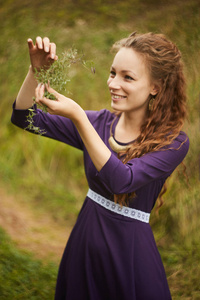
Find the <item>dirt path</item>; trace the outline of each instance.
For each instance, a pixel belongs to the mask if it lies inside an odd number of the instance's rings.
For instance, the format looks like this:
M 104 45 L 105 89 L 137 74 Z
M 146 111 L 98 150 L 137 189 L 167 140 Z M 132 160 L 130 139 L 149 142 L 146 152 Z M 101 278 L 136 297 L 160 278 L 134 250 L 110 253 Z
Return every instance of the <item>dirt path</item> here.
M 57 263 L 60 259 L 63 251 L 67 240 L 72 229 L 57 223 L 53 220 L 47 215 L 37 215 L 26 205 L 19 202 L 16 198 L 8 194 L 0 187 L 0 226 L 5 229 L 5 230 L 17 244 L 19 248 L 25 249 L 33 253 L 35 257 L 51 259 Z

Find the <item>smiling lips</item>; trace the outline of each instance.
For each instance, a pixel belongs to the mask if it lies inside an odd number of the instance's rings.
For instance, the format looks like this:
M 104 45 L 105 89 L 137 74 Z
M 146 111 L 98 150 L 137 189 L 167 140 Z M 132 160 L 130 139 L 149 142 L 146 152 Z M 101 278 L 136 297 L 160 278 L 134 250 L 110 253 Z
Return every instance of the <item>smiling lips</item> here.
M 113 94 L 111 92 L 112 100 L 118 100 L 126 98 L 126 96 L 119 95 Z

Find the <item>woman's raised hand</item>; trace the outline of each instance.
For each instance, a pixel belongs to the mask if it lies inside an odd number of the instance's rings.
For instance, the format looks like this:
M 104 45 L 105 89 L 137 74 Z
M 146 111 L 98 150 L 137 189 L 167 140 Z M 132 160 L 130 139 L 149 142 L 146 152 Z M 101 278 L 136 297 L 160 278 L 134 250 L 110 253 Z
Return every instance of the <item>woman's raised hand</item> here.
M 58 59 L 57 55 L 56 54 L 56 47 L 55 43 L 51 43 L 48 37 L 44 37 L 42 40 L 42 38 L 38 36 L 36 39 L 36 41 L 35 46 L 32 40 L 33 39 L 28 39 L 28 44 L 30 57 L 31 63 L 33 70 L 36 68 L 38 71 L 42 68 L 48 68 L 54 61 Z

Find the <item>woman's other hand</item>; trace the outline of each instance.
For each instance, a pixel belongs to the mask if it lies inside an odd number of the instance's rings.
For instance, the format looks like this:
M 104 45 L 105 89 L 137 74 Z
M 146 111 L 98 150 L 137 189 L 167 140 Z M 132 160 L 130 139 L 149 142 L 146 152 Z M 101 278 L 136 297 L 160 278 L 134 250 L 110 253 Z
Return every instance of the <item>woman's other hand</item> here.
M 47 106 L 47 110 L 50 114 L 54 114 L 62 116 L 71 119 L 76 127 L 85 146 L 98 172 L 99 172 L 106 163 L 110 157 L 111 153 L 109 149 L 104 143 L 90 122 L 86 114 L 82 108 L 73 100 L 62 95 L 58 93 L 54 90 L 48 85 L 39 84 L 35 91 L 36 99 L 36 103 Z M 44 97 L 45 89 L 50 93 L 55 96 L 56 100 L 50 100 Z
M 58 59 L 57 55 L 56 54 L 56 45 L 55 43 L 51 43 L 48 37 L 44 37 L 42 40 L 42 38 L 38 36 L 36 39 L 36 41 L 35 46 L 32 40 L 32 39 L 29 38 L 28 41 L 29 52 L 31 63 L 33 70 L 36 69 L 39 71 L 42 68 L 48 68 L 52 63 Z
M 68 98 L 61 94 L 57 92 L 47 84 L 38 84 L 38 85 L 35 91 L 35 99 L 36 103 L 42 106 L 46 106 L 47 107 L 47 111 L 51 114 L 63 116 L 69 118 L 73 121 L 77 118 L 78 112 L 78 111 L 82 111 L 82 109 L 76 102 L 69 98 Z M 49 99 L 44 96 L 45 90 L 55 97 L 55 100 L 53 100 Z

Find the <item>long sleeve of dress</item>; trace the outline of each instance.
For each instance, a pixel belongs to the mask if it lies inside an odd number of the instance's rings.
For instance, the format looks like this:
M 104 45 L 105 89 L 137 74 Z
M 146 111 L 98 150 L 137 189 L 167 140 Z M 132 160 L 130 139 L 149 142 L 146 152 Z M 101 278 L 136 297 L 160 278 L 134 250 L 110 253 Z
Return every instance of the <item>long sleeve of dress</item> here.
M 50 138 L 54 139 L 72 146 L 77 148 L 81 150 L 83 149 L 83 143 L 78 132 L 76 128 L 71 120 L 64 117 L 59 116 L 55 115 L 51 115 L 47 113 L 42 112 L 40 109 L 36 109 L 34 105 L 35 115 L 33 118 L 35 127 L 38 127 L 45 132 L 43 135 Z M 15 101 L 13 107 L 13 111 L 11 119 L 12 123 L 17 126 L 21 128 L 29 130 L 27 128 L 28 124 L 27 117 L 29 113 L 29 110 L 21 110 L 15 109 Z
M 105 165 L 97 175 L 107 186 L 110 190 L 111 193 L 117 194 L 124 193 L 128 193 L 139 189 L 153 181 L 158 180 L 164 178 L 166 179 L 183 160 L 187 153 L 189 148 L 189 140 L 185 133 L 181 132 L 180 134 L 168 148 L 158 151 L 149 153 L 139 158 L 135 158 L 130 161 L 124 165 L 113 153 Z

